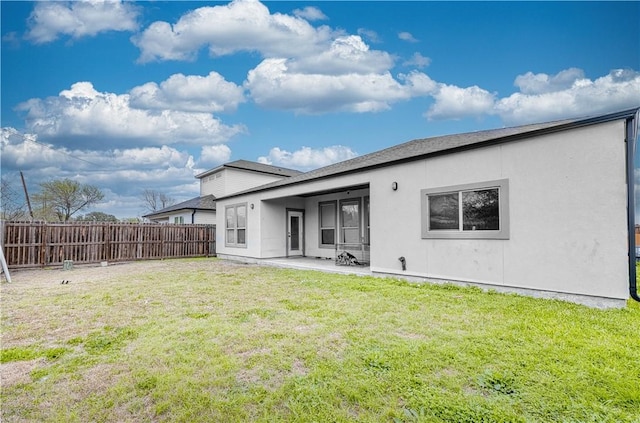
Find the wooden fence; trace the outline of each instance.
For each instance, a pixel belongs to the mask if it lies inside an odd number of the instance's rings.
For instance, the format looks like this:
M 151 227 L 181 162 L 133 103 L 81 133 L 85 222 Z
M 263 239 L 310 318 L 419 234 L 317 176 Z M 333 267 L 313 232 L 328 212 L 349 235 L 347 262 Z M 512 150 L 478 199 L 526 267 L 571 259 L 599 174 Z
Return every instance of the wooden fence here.
M 189 257 L 215 256 L 215 225 L 144 224 L 98 222 L 94 223 L 60 223 L 18 222 L 2 221 L 1 241 L 8 267 L 13 268 L 41 267 L 53 265 L 63 265 L 65 260 L 71 260 L 75 263 L 94 263 Z

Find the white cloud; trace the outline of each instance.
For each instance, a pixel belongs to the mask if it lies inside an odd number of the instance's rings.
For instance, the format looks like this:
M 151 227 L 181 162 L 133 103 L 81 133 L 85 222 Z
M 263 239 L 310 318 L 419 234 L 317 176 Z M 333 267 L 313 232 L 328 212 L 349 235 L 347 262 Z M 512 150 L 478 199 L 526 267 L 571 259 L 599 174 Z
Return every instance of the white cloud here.
M 338 37 L 333 41 L 328 49 L 318 54 L 297 59 L 293 59 L 289 61 L 288 66 L 291 71 L 310 74 L 313 73 L 320 73 L 326 75 L 353 74 L 354 73 L 362 74 L 379 73 L 385 72 L 393 66 L 393 59 L 388 53 L 381 51 L 370 50 L 368 45 L 364 43 L 360 36 L 350 35 L 351 36 Z
M 582 71 L 578 69 L 569 69 L 550 77 L 543 74 L 534 75 L 530 73 L 516 77 L 516 84 L 522 91 L 501 99 L 496 103 L 494 113 L 498 114 L 506 124 L 518 124 L 593 115 L 621 110 L 640 106 L 640 72 L 620 69 L 613 70 L 607 75 L 592 80 L 582 77 Z
M 198 162 L 198 166 L 209 168 L 215 165 L 218 165 L 229 161 L 231 157 L 231 149 L 227 145 L 221 144 L 219 145 L 203 146 L 201 149 L 201 153 Z
M 439 84 L 424 73 L 417 71 L 411 71 L 408 75 L 402 74 L 399 75 L 399 79 L 405 82 L 410 89 L 413 96 L 426 96 L 435 94 L 439 88 Z
M 150 82 L 134 88 L 130 92 L 130 103 L 131 107 L 143 109 L 156 109 L 160 110 L 167 109 L 191 112 L 210 112 L 235 111 L 239 103 L 244 102 L 243 88 L 225 80 L 220 74 L 212 71 L 206 76 L 175 74 L 170 77 L 159 85 L 154 82 Z
M 138 8 L 131 3 L 127 2 L 104 0 L 93 0 L 89 1 L 55 2 L 36 2 L 34 9 L 28 19 L 29 30 L 24 37 L 37 44 L 46 43 L 56 40 L 61 33 L 76 39 L 86 36 L 93 36 L 104 31 L 135 31 L 138 27 L 137 21 L 138 13 Z
M 26 113 L 25 120 L 27 131 L 37 134 L 43 138 L 75 137 L 87 143 L 95 142 L 101 144 L 108 138 L 112 143 L 135 140 L 151 145 L 157 145 L 179 143 L 194 144 L 217 143 L 225 142 L 235 135 L 243 132 L 245 128 L 241 126 L 226 126 L 210 114 L 169 110 L 152 111 L 132 108 L 130 102 L 130 95 L 98 92 L 90 82 L 79 82 L 72 85 L 71 89 L 60 92 L 59 96 L 42 99 L 31 99 L 19 105 L 17 109 Z
M 313 7 L 294 11 L 295 16 L 269 12 L 268 8 L 256 0 L 237 0 L 223 6 L 202 7 L 185 14 L 173 25 L 166 22 L 155 22 L 132 41 L 141 49 L 140 61 L 161 60 L 191 60 L 203 46 L 207 46 L 212 55 L 230 54 L 241 51 L 258 52 L 263 58 L 262 62 L 249 72 L 243 86 L 257 105 L 270 109 L 290 110 L 299 113 L 355 112 L 360 113 L 388 110 L 393 103 L 409 99 L 416 95 L 424 95 L 424 88 L 413 84 L 413 79 L 404 81 L 391 75 L 396 59 L 387 52 L 370 48 L 360 35 L 352 35 L 324 26 L 316 28 L 303 18 L 319 17 Z M 167 98 L 164 82 L 159 86 L 149 83 L 132 91 L 132 105 L 144 107 L 163 106 L 169 103 L 181 108 L 182 99 Z M 206 103 L 205 99 L 189 102 L 188 111 L 216 111 L 222 100 Z M 416 53 L 408 64 L 423 67 L 428 65 L 429 59 Z M 358 31 L 376 40 L 377 34 L 364 30 Z M 227 109 L 234 107 L 241 100 L 237 99 Z
M 424 74 L 416 73 L 408 77 L 413 81 L 414 95 L 418 95 L 419 88 L 424 87 L 423 94 L 434 96 L 434 102 L 425 115 L 430 119 L 458 119 L 473 116 L 498 115 L 506 125 L 515 125 L 603 114 L 640 106 L 640 71 L 619 69 L 613 70 L 607 75 L 592 80 L 585 77 L 581 69 L 571 68 L 554 75 L 527 73 L 516 77 L 515 84 L 521 91 L 502 98 L 477 86 L 463 88 L 453 85 L 435 83 Z
M 319 9 L 312 6 L 308 6 L 303 9 L 295 9 L 292 13 L 296 16 L 305 19 L 309 21 L 324 20 L 328 19 L 326 15 Z
M 437 90 L 433 95 L 435 102 L 425 114 L 430 119 L 456 119 L 473 116 L 480 116 L 492 112 L 495 100 L 495 95 L 479 87 L 475 86 L 465 88 L 461 88 L 453 85 L 440 84 Z
M 262 163 L 275 165 L 302 170 L 309 170 L 330 165 L 331 164 L 350 159 L 356 157 L 358 154 L 346 146 L 337 145 L 318 149 L 313 149 L 309 147 L 303 147 L 297 151 L 291 152 L 276 147 L 272 148 L 267 156 L 259 157 L 257 161 Z
M 532 72 L 527 72 L 526 74 L 517 76 L 515 80 L 514 85 L 518 87 L 523 94 L 541 94 L 569 89 L 577 82 L 585 79 L 583 70 L 576 68 L 569 69 L 560 71 L 558 74 L 550 76 L 544 73 L 533 74 Z
M 163 168 L 170 168 L 193 169 L 193 158 L 189 153 L 164 145 L 160 147 L 152 147 L 116 149 L 107 150 L 71 149 L 40 141 L 36 134 L 23 134 L 13 128 L 3 127 L 0 145 L 2 146 L 2 163 L 4 168 L 9 170 L 24 169 L 36 169 L 46 167 L 54 167 L 63 168 L 72 173 L 110 169 L 112 171 L 127 169 L 131 168 L 145 172 Z
M 401 40 L 409 42 L 414 42 L 412 43 L 418 42 L 418 40 L 414 38 L 414 37 L 411 33 L 407 32 L 401 32 L 398 34 L 398 38 Z
M 144 188 L 156 189 L 182 201 L 198 194 L 199 186 L 193 175 L 198 171 L 194 167 L 194 159 L 188 152 L 165 146 L 100 151 L 85 149 L 69 149 L 40 141 L 36 134 L 23 134 L 13 128 L 3 127 L 0 139 L 2 150 L 1 160 L 4 177 L 18 181 L 19 175 L 18 170 L 23 170 L 30 192 L 35 192 L 39 183 L 56 178 L 69 178 L 96 186 L 105 192 L 105 200 L 95 208 L 120 217 L 131 217 L 139 215 L 142 210 L 142 203 L 138 196 Z
M 417 52 L 413 54 L 411 58 L 403 63 L 404 66 L 415 66 L 418 68 L 423 68 L 429 66 L 431 62 L 431 59 L 427 57 L 423 56 L 418 52 Z
M 271 14 L 266 6 L 255 0 L 236 0 L 227 5 L 198 8 L 184 15 L 174 25 L 161 21 L 156 21 L 140 34 L 131 39 L 141 51 L 139 61 L 144 62 L 156 60 L 193 60 L 201 47 L 208 46 L 210 54 L 216 56 L 225 55 L 240 51 L 258 52 L 265 57 L 296 55 L 304 55 L 320 49 L 331 37 L 331 32 L 328 27 L 322 26 L 316 29 L 303 18 L 277 13 Z
M 254 100 L 258 105 L 268 108 L 287 109 L 302 113 L 320 113 L 333 111 L 374 112 L 388 109 L 392 102 L 409 99 L 412 94 L 410 87 L 401 84 L 393 78 L 389 72 L 364 74 L 354 73 L 339 75 L 308 74 L 291 72 L 286 59 L 267 59 L 249 73 L 246 84 Z
M 372 43 L 377 43 L 381 42 L 381 40 L 379 36 L 375 31 L 368 29 L 363 28 L 359 28 L 357 31 L 358 35 Z

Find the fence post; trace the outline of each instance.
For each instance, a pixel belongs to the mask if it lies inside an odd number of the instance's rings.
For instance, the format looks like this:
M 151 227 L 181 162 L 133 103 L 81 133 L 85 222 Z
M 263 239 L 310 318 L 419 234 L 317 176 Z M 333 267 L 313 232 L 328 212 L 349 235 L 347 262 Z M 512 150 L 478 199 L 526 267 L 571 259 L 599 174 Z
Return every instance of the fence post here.
M 164 259 L 165 253 L 165 230 L 165 226 L 164 226 L 160 228 L 160 237 L 161 243 L 160 248 L 161 246 L 161 251 L 160 258 L 163 259 Z
M 40 257 L 41 255 L 40 261 L 41 267 L 44 268 L 45 266 L 46 256 L 47 244 L 46 244 L 48 228 L 46 223 L 41 223 L 42 227 L 42 230 L 40 231 L 41 237 L 41 246 Z
M 110 260 L 110 246 L 111 230 L 110 232 L 111 224 L 106 222 L 103 226 L 103 236 L 104 248 L 102 260 L 109 262 Z

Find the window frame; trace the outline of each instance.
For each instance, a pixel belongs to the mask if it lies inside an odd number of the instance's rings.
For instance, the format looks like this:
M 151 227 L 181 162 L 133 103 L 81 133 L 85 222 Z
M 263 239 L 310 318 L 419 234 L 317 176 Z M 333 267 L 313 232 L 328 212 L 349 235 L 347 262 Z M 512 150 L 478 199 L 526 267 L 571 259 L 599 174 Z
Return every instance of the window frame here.
M 338 230 L 337 232 L 338 236 L 337 243 L 343 245 L 358 245 L 362 244 L 363 240 L 362 231 L 362 204 L 361 197 L 354 198 L 348 198 L 340 200 L 337 212 L 338 216 Z M 356 204 L 358 208 L 358 216 L 357 220 L 358 224 L 357 228 L 358 234 L 358 241 L 354 243 L 346 242 L 342 242 L 343 238 L 343 229 L 353 229 L 354 227 L 350 226 L 345 228 L 342 216 L 342 207 L 346 204 Z
M 509 182 L 507 178 L 498 180 L 467 184 L 426 189 L 422 189 L 420 193 L 421 197 L 421 235 L 423 239 L 509 239 Z M 463 204 L 461 192 L 489 190 L 488 189 L 498 189 L 498 200 L 499 230 L 463 230 L 464 223 L 462 213 Z M 458 193 L 458 208 L 459 216 L 458 229 L 441 229 L 431 230 L 429 226 L 430 220 L 429 196 L 448 194 L 453 194 Z
M 319 248 L 335 248 L 336 242 L 338 235 L 338 208 L 336 199 L 331 201 L 323 201 L 318 203 L 318 240 Z M 322 226 L 322 207 L 330 205 L 333 206 L 333 210 L 334 226 L 330 227 L 329 226 L 325 227 Z M 333 239 L 333 243 L 329 244 L 323 243 L 322 230 L 333 229 L 334 236 Z
M 224 218 L 225 226 L 224 230 L 225 238 L 225 246 L 229 247 L 244 248 L 248 247 L 247 246 L 248 209 L 246 201 L 245 203 L 241 203 L 225 206 L 225 213 Z M 244 226 L 238 226 L 238 209 L 244 207 L 245 212 L 244 217 Z M 229 209 L 233 209 L 233 225 L 234 226 L 230 227 L 228 222 L 227 215 Z M 244 230 L 244 243 L 238 243 L 238 234 L 239 230 Z M 234 242 L 229 242 L 228 231 L 232 230 L 234 234 Z
M 364 244 L 369 246 L 370 242 L 370 196 L 363 196 L 363 203 L 362 212 L 364 221 L 363 225 L 364 233 Z

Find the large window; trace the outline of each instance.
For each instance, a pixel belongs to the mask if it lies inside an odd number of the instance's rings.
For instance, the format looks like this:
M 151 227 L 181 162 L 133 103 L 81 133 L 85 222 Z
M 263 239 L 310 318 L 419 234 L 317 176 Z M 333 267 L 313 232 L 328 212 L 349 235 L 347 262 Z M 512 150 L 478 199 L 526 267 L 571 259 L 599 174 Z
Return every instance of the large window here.
M 323 202 L 319 204 L 320 226 L 320 246 L 332 247 L 335 245 L 336 229 L 336 204 L 335 200 L 330 202 Z
M 226 234 L 225 245 L 227 246 L 246 247 L 246 216 L 247 208 L 246 204 L 240 204 L 236 205 L 228 206 L 225 208 Z
M 500 180 L 481 183 L 422 190 L 422 238 L 467 238 L 508 239 L 509 235 L 508 202 L 508 180 Z
M 351 199 L 349 200 L 344 200 L 340 201 L 340 235 L 339 242 L 345 244 L 357 244 L 361 243 L 360 218 L 360 203 L 359 199 Z

